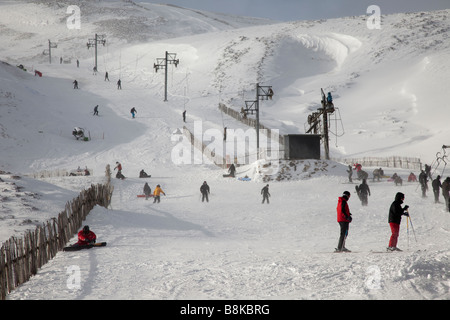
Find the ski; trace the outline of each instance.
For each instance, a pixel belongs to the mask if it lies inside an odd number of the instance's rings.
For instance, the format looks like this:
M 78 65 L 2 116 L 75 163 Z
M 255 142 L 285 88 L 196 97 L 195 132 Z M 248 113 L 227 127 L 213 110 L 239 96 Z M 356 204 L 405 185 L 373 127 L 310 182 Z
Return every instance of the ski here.
M 139 198 L 145 198 L 146 196 L 147 195 L 140 194 L 136 196 Z M 147 196 L 150 198 L 153 197 L 152 193 L 151 195 Z
M 66 247 L 63 248 L 63 251 L 77 251 L 85 249 L 89 249 L 95 247 L 99 247 L 106 246 L 107 243 L 105 242 L 100 242 L 98 243 L 86 245 L 74 245 Z

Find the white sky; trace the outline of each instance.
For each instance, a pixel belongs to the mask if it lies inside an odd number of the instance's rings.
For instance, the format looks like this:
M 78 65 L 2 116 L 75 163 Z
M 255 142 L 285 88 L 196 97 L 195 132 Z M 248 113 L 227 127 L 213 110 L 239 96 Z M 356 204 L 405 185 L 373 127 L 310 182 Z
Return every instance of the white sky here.
M 340 0 L 232 0 L 135 0 L 135 2 L 146 2 L 178 5 L 183 7 L 208 11 L 234 14 L 238 15 L 247 16 L 268 18 L 281 21 L 309 20 L 335 18 L 350 16 L 359 16 L 367 13 L 367 8 L 371 5 L 375 5 L 379 6 L 381 10 L 381 14 L 402 13 L 408 12 L 427 11 L 446 9 L 450 8 L 450 0 Z

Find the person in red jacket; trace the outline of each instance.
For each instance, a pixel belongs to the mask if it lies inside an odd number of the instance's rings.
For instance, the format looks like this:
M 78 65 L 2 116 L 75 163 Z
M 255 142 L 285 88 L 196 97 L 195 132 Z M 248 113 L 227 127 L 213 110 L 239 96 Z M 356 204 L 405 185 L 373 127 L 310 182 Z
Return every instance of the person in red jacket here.
M 340 226 L 340 236 L 337 249 L 336 247 L 336 252 L 349 252 L 351 251 L 345 248 L 345 240 L 348 234 L 349 225 L 352 220 L 352 217 L 349 208 L 348 203 L 347 203 L 351 195 L 349 191 L 344 191 L 342 196 L 338 198 L 337 213 L 337 221 Z
M 89 226 L 85 225 L 83 228 L 78 234 L 78 241 L 76 244 L 76 245 L 81 246 L 92 244 L 96 242 L 96 235 L 94 232 L 90 231 Z

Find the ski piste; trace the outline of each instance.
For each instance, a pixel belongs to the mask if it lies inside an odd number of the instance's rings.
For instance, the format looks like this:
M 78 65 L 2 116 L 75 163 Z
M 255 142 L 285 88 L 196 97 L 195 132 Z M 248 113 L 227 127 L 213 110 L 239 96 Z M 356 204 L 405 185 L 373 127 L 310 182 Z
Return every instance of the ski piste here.
M 86 249 L 90 249 L 94 247 L 102 247 L 107 245 L 107 242 L 99 242 L 99 243 L 84 245 L 74 245 L 66 247 L 63 248 L 63 251 L 77 251 Z

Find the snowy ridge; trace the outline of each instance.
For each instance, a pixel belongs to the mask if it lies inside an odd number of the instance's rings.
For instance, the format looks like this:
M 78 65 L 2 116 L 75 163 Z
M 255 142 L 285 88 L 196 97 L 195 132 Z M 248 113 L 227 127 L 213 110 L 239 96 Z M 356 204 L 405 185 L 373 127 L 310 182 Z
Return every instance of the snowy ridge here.
M 400 187 L 385 179 L 379 182 L 368 181 L 371 189 L 368 206 L 362 206 L 352 184 L 348 183 L 347 166 L 336 162 L 309 160 L 282 163 L 278 166 L 264 167 L 266 162 L 252 162 L 237 168 L 237 177 L 251 176 L 251 182 L 222 177 L 227 172 L 198 157 L 187 142 L 174 139 L 173 132 L 185 126 L 194 133 L 198 121 L 203 126 L 199 134 L 206 138 L 218 133 L 219 141 L 224 128 L 248 130 L 243 124 L 219 112 L 219 101 L 239 112 L 244 101 L 255 98 L 255 83 L 274 86 L 275 96 L 261 104 L 261 123 L 282 133 L 304 133 L 304 121 L 320 104 L 320 88 L 332 92 L 343 119 L 345 133 L 329 141 L 333 157 L 386 156 L 395 155 L 420 157 L 424 163 L 432 163 L 449 135 L 442 98 L 449 69 L 448 10 L 383 16 L 382 30 L 367 30 L 364 16 L 329 20 L 281 23 L 202 12 L 175 7 L 126 1 L 3 1 L 0 12 L 0 60 L 7 62 L 0 64 L 0 141 L 2 148 L 0 167 L 1 231 L 4 239 L 57 215 L 65 203 L 75 197 L 82 188 L 104 181 L 105 165 L 121 161 L 126 180 L 113 179 L 114 193 L 110 208 L 95 207 L 85 223 L 109 246 L 81 252 L 60 253 L 27 283 L 10 294 L 8 299 L 158 299 L 259 299 L 263 300 L 334 299 L 449 299 L 449 214 L 440 203 L 434 203 L 430 182 L 427 198 L 422 198 L 419 184 L 406 182 L 408 170 L 385 168 L 385 175 L 399 174 L 405 182 Z M 398 243 L 404 252 L 382 254 L 391 234 L 386 220 L 389 207 L 398 191 L 405 193 L 418 242 L 403 219 Z M 350 207 L 353 217 L 346 245 L 353 253 L 333 254 L 340 230 L 336 221 L 336 201 L 345 189 L 351 192 Z M 154 72 L 153 63 L 167 51 L 176 53 L 181 63 L 169 69 L 169 101 L 163 102 L 163 74 Z M 57 177 L 34 180 L 24 174 L 53 169 L 70 169 L 92 167 L 95 176 Z M 139 197 L 145 181 L 137 176 L 142 169 L 153 177 L 147 180 L 153 190 L 159 183 L 166 194 L 158 205 Z M 107 45 L 99 48 L 99 73 L 93 76 L 93 50 L 87 50 L 86 41 L 96 33 L 107 35 Z M 67 30 L 68 4 L 81 6 L 83 20 L 81 30 Z M 193 152 L 191 163 L 180 164 L 173 161 L 175 145 Z M 82 126 L 90 135 L 91 141 L 76 141 L 71 134 L 73 126 Z M 206 180 L 211 188 L 210 203 L 201 203 L 199 187 Z M 50 39 L 58 43 L 52 65 L 43 53 Z M 68 268 L 79 267 L 80 282 L 68 283 Z M 261 205 L 261 187 L 270 184 L 270 204 Z M 433 173 L 449 176 L 442 162 Z M 134 120 L 129 113 L 132 106 L 139 112 Z M 99 116 L 93 116 L 94 105 L 99 105 Z M 73 89 L 73 80 L 78 79 L 80 90 Z M 122 79 L 122 90 L 117 89 L 116 80 Z M 34 75 L 34 69 L 43 72 L 43 78 Z M 187 118 L 184 124 L 181 114 L 186 108 Z M 364 168 L 372 178 L 372 168 Z M 27 71 L 15 67 L 22 63 Z M 110 81 L 103 79 L 108 70 Z M 60 56 L 68 63 L 59 64 Z M 228 140 L 226 150 L 234 145 Z

